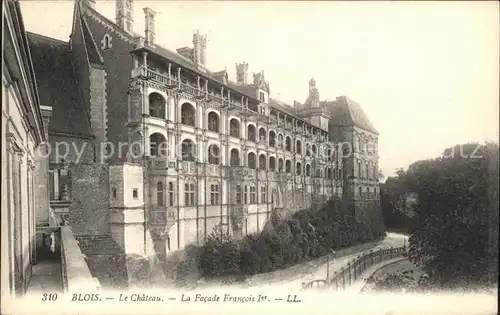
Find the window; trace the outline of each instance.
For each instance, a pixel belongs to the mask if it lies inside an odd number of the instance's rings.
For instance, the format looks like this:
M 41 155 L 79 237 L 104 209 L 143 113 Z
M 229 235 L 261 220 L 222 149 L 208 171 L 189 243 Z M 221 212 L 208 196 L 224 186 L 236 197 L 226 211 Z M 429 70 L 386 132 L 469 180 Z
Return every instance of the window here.
M 271 131 L 269 134 L 269 146 L 275 147 L 276 145 L 276 135 L 274 131 Z
M 265 186 L 261 186 L 261 203 L 267 203 L 267 187 Z
M 233 119 L 230 120 L 230 136 L 238 138 L 240 137 L 240 125 L 238 120 L 233 118 Z
M 230 153 L 230 166 L 239 166 L 240 164 L 239 151 L 235 148 L 233 148 Z
M 181 123 L 185 125 L 193 126 L 194 128 L 195 124 L 195 111 L 194 107 L 190 104 L 188 103 L 184 103 L 181 107 Z
M 185 139 L 182 143 L 182 160 L 187 161 L 195 161 L 196 156 L 195 147 L 194 143 L 189 139 Z
M 237 185 L 236 188 L 236 204 L 242 204 L 242 195 L 241 186 Z
M 278 148 L 282 148 L 284 147 L 283 143 L 284 139 L 282 134 L 279 134 L 278 137 Z
M 285 169 L 286 173 L 291 173 L 291 162 L 290 160 L 286 160 L 285 165 Z
M 251 186 L 250 189 L 250 204 L 255 204 L 257 203 L 256 196 L 256 188 L 255 186 Z
M 102 46 L 101 47 L 102 50 L 107 50 L 111 48 L 112 48 L 111 39 L 110 35 L 109 34 L 105 34 L 101 42 Z
M 360 138 L 358 137 L 356 137 L 355 144 L 355 151 L 359 151 L 360 149 Z
M 363 188 L 359 187 L 359 197 L 363 196 L 362 195 L 362 189 Z
M 307 156 L 311 156 L 311 148 L 309 144 L 307 144 L 306 147 L 306 154 Z
M 163 184 L 162 182 L 158 182 L 157 185 L 157 205 L 160 206 L 164 206 L 164 193 Z
M 254 125 L 250 124 L 247 129 L 247 139 L 254 142 L 256 141 L 256 130 Z
M 269 160 L 269 170 L 271 171 L 275 171 L 276 169 L 276 161 L 275 157 L 270 157 Z
M 216 145 L 210 145 L 208 151 L 208 158 L 209 164 L 212 164 L 217 165 L 221 162 L 219 162 L 220 156 L 220 151 L 218 146 Z
M 296 173 L 297 175 L 301 175 L 302 171 L 302 167 L 300 162 L 299 161 L 296 165 Z
M 261 102 L 265 102 L 265 94 L 264 92 L 260 92 L 259 97 L 259 99 Z
M 260 128 L 259 131 L 259 141 L 263 143 L 265 143 L 266 139 L 266 132 L 264 128 Z
M 306 164 L 306 176 L 310 176 L 311 172 L 311 166 L 308 164 Z
M 186 183 L 185 186 L 185 196 L 184 201 L 186 206 L 194 206 L 195 204 L 195 185 L 192 183 Z
M 247 204 L 248 202 L 248 188 L 249 187 L 245 186 L 244 191 L 244 204 Z
M 262 153 L 259 157 L 259 169 L 262 170 L 266 170 L 267 166 L 266 163 L 267 165 L 266 156 L 263 154 Z
M 164 119 L 166 118 L 166 113 L 165 108 L 166 102 L 162 95 L 161 95 L 157 93 L 151 93 L 149 96 L 149 115 L 153 117 Z
M 286 141 L 285 139 L 286 142 L 285 147 L 286 151 L 287 151 L 291 152 L 292 148 L 291 142 L 291 138 L 290 137 L 286 137 Z
M 174 203 L 175 198 L 174 191 L 174 184 L 173 182 L 169 182 L 168 186 L 169 202 L 169 206 L 174 206 L 175 202 Z
M 296 153 L 298 154 L 302 154 L 302 151 L 301 142 L 299 139 L 296 143 Z
M 112 188 L 112 196 L 113 198 L 117 198 L 117 193 L 116 188 Z
M 138 199 L 138 189 L 133 189 L 133 197 L 134 199 Z
M 366 162 L 365 167 L 365 176 L 367 180 L 369 177 L 369 169 L 368 162 Z
M 217 184 L 212 184 L 211 186 L 210 195 L 210 199 L 211 205 L 215 205 L 219 204 L 219 185 Z
M 247 160 L 248 168 L 252 169 L 256 169 L 256 155 L 252 152 L 250 152 L 247 157 L 248 157 Z
M 149 137 L 150 143 L 150 155 L 153 156 L 157 156 L 166 157 L 167 155 L 167 143 L 165 138 L 162 134 L 158 133 L 154 133 Z
M 361 178 L 362 174 L 361 161 L 359 160 L 357 161 L 358 167 L 358 178 Z
M 212 111 L 208 115 L 208 130 L 211 131 L 215 132 L 219 132 L 219 119 L 218 114 Z
M 281 172 L 279 173 L 283 172 L 283 159 L 279 158 L 281 159 L 278 159 L 278 172 Z

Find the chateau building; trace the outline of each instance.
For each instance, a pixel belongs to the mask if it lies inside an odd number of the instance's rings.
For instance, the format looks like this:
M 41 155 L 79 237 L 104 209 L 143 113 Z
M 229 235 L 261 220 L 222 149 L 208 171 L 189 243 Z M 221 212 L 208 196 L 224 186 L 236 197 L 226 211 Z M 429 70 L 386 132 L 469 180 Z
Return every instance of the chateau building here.
M 377 133 L 359 104 L 343 96 L 329 102 L 321 101 L 314 78 L 309 81 L 309 95 L 303 103 L 286 104 L 272 97 L 270 85 L 262 71 L 253 74 L 253 80 L 249 81 L 249 65 L 245 62 L 236 64 L 237 75 L 236 82 L 231 81 L 226 70 L 214 71 L 207 69 L 207 37 L 197 32 L 193 34 L 192 45 L 172 51 L 156 44 L 155 13 L 151 8 L 144 8 L 146 26 L 143 36 L 133 32 L 134 0 L 116 0 L 116 22 L 111 21 L 98 12 L 93 0 L 77 0 L 74 9 L 72 32 L 68 43 L 30 33 L 29 38 L 37 75 L 41 98 L 55 109 L 48 131 L 52 148 L 61 143 L 70 143 L 64 156 L 51 152 L 51 204 L 72 227 L 81 244 L 94 238 L 101 240 L 106 237 L 116 243 L 126 256 L 155 257 L 166 259 L 168 253 L 179 250 L 190 244 L 202 244 L 215 227 L 237 237 L 263 230 L 273 212 L 281 216 L 333 198 L 343 199 L 352 203 L 354 212 L 365 204 L 379 205 Z
M 27 290 L 32 274 L 33 265 L 36 264 L 36 225 L 48 215 L 49 203 L 46 184 L 47 179 L 48 159 L 44 157 L 44 143 L 48 137 L 46 128 L 51 115 L 51 107 L 40 104 L 25 31 L 18 2 L 8 0 L 2 2 L 3 38 L 2 85 L 2 122 L 1 157 L 2 161 L 1 206 L 2 211 L 1 220 L 2 227 L 1 248 L 1 277 L 2 299 L 6 302 L 17 294 L 24 294 Z

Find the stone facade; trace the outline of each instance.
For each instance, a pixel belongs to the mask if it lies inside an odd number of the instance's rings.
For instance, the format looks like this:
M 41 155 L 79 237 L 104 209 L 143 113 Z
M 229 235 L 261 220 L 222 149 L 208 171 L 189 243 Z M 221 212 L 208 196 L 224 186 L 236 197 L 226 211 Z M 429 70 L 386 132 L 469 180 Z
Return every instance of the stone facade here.
M 33 265 L 36 264 L 36 226 L 48 222 L 48 200 L 46 182 L 48 166 L 43 144 L 48 139 L 46 126 L 50 118 L 52 108 L 39 103 L 37 87 L 29 54 L 24 26 L 18 21 L 22 21 L 19 2 L 7 0 L 2 2 L 2 24 L 4 28 L 2 75 L 2 138 L 1 142 L 2 172 L 1 195 L 2 209 L 1 222 L 2 226 L 1 247 L 1 293 L 3 305 L 8 305 L 11 298 L 25 293 L 31 278 Z
M 77 79 L 78 101 L 80 130 L 67 130 L 55 122 L 48 131 L 52 141 L 63 138 L 79 147 L 86 141 L 91 145 L 81 156 L 82 161 L 73 165 L 75 158 L 70 153 L 63 162 L 52 159 L 55 190 L 66 189 L 61 180 L 70 184 L 69 219 L 75 233 L 87 237 L 110 237 L 120 249 L 129 273 L 128 281 L 140 282 L 142 269 L 147 265 L 154 266 L 157 259 L 168 259 L 169 254 L 182 249 L 189 244 L 202 244 L 213 230 L 220 227 L 236 238 L 263 230 L 273 213 L 282 217 L 332 198 L 341 198 L 353 205 L 353 216 L 359 202 L 378 207 L 378 156 L 376 150 L 365 150 L 359 143 L 376 143 L 378 135 L 359 105 L 343 96 L 332 102 L 321 101 L 313 78 L 309 83 L 309 94 L 304 104 L 295 101 L 293 107 L 272 98 L 270 86 L 262 71 L 253 74 L 253 82 L 247 82 L 248 63 L 237 65 L 238 78 L 236 83 L 229 80 L 226 70 L 213 72 L 206 69 L 207 37 L 196 32 L 193 36 L 193 48 L 185 47 L 177 50 L 179 54 L 163 48 L 154 41 L 154 16 L 152 9 L 146 8 L 146 38 L 132 34 L 132 22 L 126 12 L 133 12 L 133 0 L 117 0 L 116 25 L 95 10 L 92 1 L 76 1 L 71 41 L 63 51 L 72 65 L 71 76 Z M 70 163 L 70 177 L 60 178 L 61 170 L 67 168 Z M 346 145 L 354 150 L 348 155 L 343 154 Z M 103 259 L 96 259 L 95 265 L 102 264 Z

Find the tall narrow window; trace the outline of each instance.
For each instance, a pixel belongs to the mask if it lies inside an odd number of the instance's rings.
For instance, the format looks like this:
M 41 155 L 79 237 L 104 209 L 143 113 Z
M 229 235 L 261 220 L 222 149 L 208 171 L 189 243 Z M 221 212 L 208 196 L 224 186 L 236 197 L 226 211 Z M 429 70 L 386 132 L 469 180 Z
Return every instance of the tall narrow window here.
M 138 199 L 138 189 L 133 189 L 133 197 L 134 199 Z
M 211 186 L 210 199 L 211 205 L 215 205 L 219 204 L 219 185 L 217 184 L 212 184 Z
M 247 186 L 245 186 L 244 191 L 244 204 L 248 204 L 248 190 Z
M 361 160 L 359 160 L 357 161 L 358 167 L 358 178 L 361 178 L 362 174 Z
M 174 191 L 174 186 L 173 182 L 169 182 L 168 185 L 169 202 L 169 206 L 174 206 L 174 202 L 175 198 Z
M 112 188 L 112 196 L 113 198 L 117 198 L 117 192 L 116 188 Z
M 250 189 L 250 204 L 255 204 L 257 203 L 256 196 L 256 188 L 255 186 L 251 186 Z
M 237 185 L 236 188 L 236 204 L 242 204 L 242 195 L 241 186 Z
M 267 203 L 267 187 L 265 186 L 261 186 L 261 203 Z
M 157 185 L 157 205 L 160 206 L 164 206 L 164 193 L 163 184 L 162 182 L 158 182 Z
M 186 183 L 185 186 L 185 196 L 184 201 L 186 206 L 194 206 L 195 204 L 195 188 L 193 183 Z
M 369 177 L 369 169 L 368 162 L 366 162 L 365 167 L 365 176 L 367 180 Z

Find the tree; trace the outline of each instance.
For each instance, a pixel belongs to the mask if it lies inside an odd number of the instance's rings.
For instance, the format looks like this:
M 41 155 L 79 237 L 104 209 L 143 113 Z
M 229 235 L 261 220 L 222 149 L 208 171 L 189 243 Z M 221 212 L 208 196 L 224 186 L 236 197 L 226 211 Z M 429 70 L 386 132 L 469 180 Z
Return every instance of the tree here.
M 406 172 L 408 191 L 417 192 L 418 198 L 414 227 L 410 240 L 409 257 L 412 262 L 423 265 L 429 274 L 431 280 L 442 288 L 454 289 L 461 288 L 474 288 L 493 285 L 497 282 L 498 270 L 498 155 L 498 144 L 485 144 L 480 147 L 475 157 L 456 154 L 418 163 Z M 444 152 L 459 152 L 455 149 L 448 149 Z

